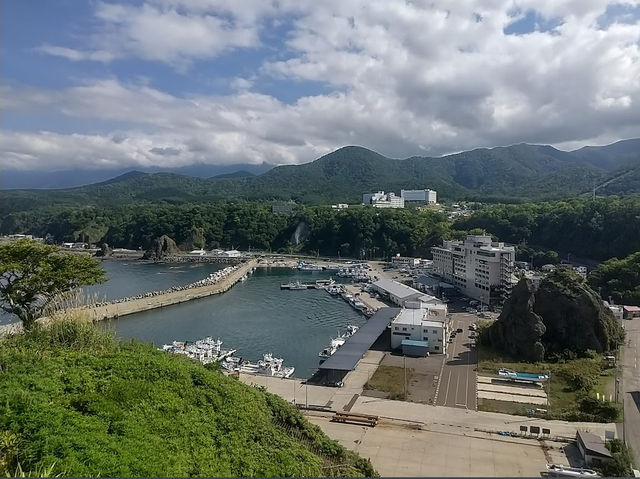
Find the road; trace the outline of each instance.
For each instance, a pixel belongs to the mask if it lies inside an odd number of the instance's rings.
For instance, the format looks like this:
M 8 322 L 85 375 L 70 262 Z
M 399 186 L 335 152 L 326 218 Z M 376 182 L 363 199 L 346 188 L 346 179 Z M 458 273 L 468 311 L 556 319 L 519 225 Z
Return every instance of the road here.
M 622 385 L 624 409 L 624 413 L 623 432 L 626 443 L 633 448 L 636 464 L 640 464 L 640 359 L 639 355 L 640 337 L 640 319 L 625 320 L 624 325 L 626 333 L 626 343 L 623 350 Z
M 452 313 L 451 330 L 462 329 L 462 333 L 457 333 L 453 343 L 449 343 L 447 353 L 439 380 L 437 391 L 436 405 L 476 410 L 477 406 L 476 395 L 476 355 L 475 350 L 469 347 L 469 325 L 477 319 L 475 315 L 463 313 Z

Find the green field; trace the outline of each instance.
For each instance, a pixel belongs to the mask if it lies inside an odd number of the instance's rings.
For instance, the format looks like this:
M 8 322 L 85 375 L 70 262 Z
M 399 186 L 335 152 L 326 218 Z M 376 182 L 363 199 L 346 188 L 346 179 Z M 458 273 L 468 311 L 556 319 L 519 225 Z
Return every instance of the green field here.
M 365 389 L 381 391 L 388 393 L 389 399 L 405 399 L 405 369 L 400 367 L 381 365 L 365 385 Z M 412 368 L 406 368 L 406 383 L 408 387 L 414 371 Z
M 595 372 L 594 384 L 590 387 L 576 388 L 567 377 L 566 371 L 586 360 L 584 359 L 568 360 L 564 362 L 546 362 L 530 363 L 516 361 L 484 345 L 478 345 L 478 374 L 498 377 L 498 368 L 504 368 L 526 373 L 550 373 L 550 381 L 544 386 L 549 398 L 548 418 L 565 419 L 571 414 L 579 410 L 580 401 L 585 397 L 600 398 L 604 395 L 607 399 L 614 394 L 614 386 L 616 367 L 609 367 L 602 361 L 594 364 L 601 367 L 599 374 Z M 478 409 L 488 411 L 527 415 L 526 409 L 535 409 L 541 407 L 493 400 L 479 400 Z

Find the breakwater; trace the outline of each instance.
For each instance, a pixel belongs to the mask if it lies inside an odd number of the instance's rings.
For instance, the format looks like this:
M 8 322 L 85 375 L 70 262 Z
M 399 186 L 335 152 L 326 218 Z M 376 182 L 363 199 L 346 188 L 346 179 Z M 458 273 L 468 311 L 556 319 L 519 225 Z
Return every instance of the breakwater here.
M 256 267 L 255 259 L 239 265 L 231 266 L 212 274 L 207 278 L 182 286 L 175 286 L 163 291 L 149 292 L 134 296 L 96 304 L 81 308 L 75 309 L 93 321 L 98 321 L 110 319 L 163 307 L 226 292 Z

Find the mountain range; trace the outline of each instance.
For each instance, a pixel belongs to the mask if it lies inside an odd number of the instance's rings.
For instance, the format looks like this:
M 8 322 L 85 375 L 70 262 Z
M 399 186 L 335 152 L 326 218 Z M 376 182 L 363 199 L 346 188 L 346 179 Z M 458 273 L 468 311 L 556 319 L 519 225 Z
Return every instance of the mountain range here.
M 208 178 L 201 178 L 168 172 L 149 173 L 132 171 L 103 182 L 74 188 L 47 190 L 2 190 L 3 214 L 50 205 L 90 204 L 109 205 L 137 202 L 160 202 L 177 203 L 225 200 L 291 200 L 307 203 L 359 202 L 363 192 L 383 190 L 400 193 L 400 189 L 428 188 L 437 190 L 440 198 L 463 200 L 508 201 L 558 199 L 590 194 L 595 186 L 598 194 L 628 194 L 640 192 L 640 139 L 631 139 L 600 147 L 585 147 L 568 153 L 546 145 L 519 144 L 506 147 L 482 148 L 441 157 L 412 157 L 400 160 L 388 158 L 368 149 L 356 146 L 343 147 L 312 162 L 300 165 L 278 166 L 256 175 L 249 171 L 241 171 Z

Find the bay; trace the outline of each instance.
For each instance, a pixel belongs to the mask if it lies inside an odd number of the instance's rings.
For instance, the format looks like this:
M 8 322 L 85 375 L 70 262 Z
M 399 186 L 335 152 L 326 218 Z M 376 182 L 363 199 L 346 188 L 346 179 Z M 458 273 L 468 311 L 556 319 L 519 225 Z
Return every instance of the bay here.
M 298 280 L 309 281 L 330 277 L 326 272 L 300 272 L 296 270 L 277 268 L 267 269 L 259 268 L 248 280 L 236 285 L 226 293 L 177 305 L 140 313 L 101 323 L 101 327 L 110 328 L 121 338 L 133 338 L 145 342 L 151 342 L 158 347 L 175 340 L 194 340 L 208 336 L 219 337 L 223 340 L 225 349 L 237 349 L 236 355 L 254 361 L 261 359 L 263 353 L 272 352 L 275 356 L 284 358 L 286 366 L 296 366 L 295 376 L 299 378 L 309 378 L 319 365 L 318 354 L 339 331 L 344 332 L 348 324 L 361 326 L 366 319 L 338 296 L 334 297 L 323 290 L 280 290 L 280 284 Z

